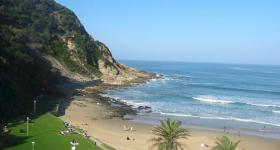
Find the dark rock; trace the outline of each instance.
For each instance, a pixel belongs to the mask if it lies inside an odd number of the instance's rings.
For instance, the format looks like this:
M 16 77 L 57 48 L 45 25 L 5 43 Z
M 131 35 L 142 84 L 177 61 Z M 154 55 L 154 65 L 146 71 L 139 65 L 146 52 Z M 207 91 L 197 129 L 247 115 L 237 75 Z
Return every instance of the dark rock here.
M 140 112 L 151 113 L 152 112 L 152 108 L 149 106 L 139 106 L 138 108 L 137 106 L 137 111 Z

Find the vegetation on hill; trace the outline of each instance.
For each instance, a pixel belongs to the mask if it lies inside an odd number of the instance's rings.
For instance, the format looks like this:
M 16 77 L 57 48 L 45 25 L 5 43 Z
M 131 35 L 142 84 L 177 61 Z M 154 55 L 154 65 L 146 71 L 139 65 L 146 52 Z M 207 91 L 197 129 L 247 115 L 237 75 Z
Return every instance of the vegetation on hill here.
M 137 75 L 132 76 L 132 74 L 140 73 L 135 70 L 124 66 L 116 62 L 108 48 L 102 43 L 93 39 L 87 32 L 74 13 L 70 10 L 52 0 L 0 0 L 0 93 L 0 124 L 6 119 L 13 118 L 16 116 L 25 114 L 33 108 L 33 100 L 42 95 L 54 95 L 58 94 L 55 87 L 60 81 L 64 81 L 61 75 L 68 78 L 81 81 L 96 79 L 103 79 L 108 83 L 112 82 L 120 83 L 120 80 L 129 80 L 134 79 Z M 54 62 L 59 67 L 54 67 Z M 65 69 L 67 73 L 62 74 Z

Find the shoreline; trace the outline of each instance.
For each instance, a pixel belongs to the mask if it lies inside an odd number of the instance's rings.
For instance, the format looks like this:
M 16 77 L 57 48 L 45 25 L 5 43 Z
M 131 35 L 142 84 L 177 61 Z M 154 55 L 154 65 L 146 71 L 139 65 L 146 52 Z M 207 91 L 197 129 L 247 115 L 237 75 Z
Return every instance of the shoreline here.
M 99 94 L 104 94 L 104 91 L 111 88 L 126 87 L 129 85 L 121 86 L 102 85 L 93 86 L 78 90 L 79 93 L 71 96 L 71 101 L 60 118 L 71 123 L 72 124 L 79 127 L 84 130 L 95 139 L 113 147 L 122 150 L 141 149 L 139 150 L 149 149 L 148 145 L 151 145 L 147 141 L 153 136 L 150 131 L 154 125 L 148 123 L 138 122 L 122 116 L 129 114 L 132 115 L 137 115 L 137 110 L 121 101 L 111 98 L 102 96 Z M 213 131 L 202 129 L 189 128 L 191 135 L 188 140 L 182 142 L 188 145 L 192 149 L 202 150 L 207 148 L 199 146 L 202 144 L 206 144 L 214 147 L 216 138 L 225 134 L 230 137 L 233 141 L 242 140 L 242 141 L 239 147 L 248 149 L 261 150 L 265 149 L 276 150 L 280 149 L 280 144 L 279 140 L 249 135 L 241 134 L 241 136 L 231 133 L 225 133 L 217 131 Z M 130 131 L 123 131 L 124 125 L 128 127 L 133 127 L 136 131 L 128 132 Z M 128 136 L 130 140 L 126 139 Z
M 214 131 L 222 131 L 225 126 L 228 131 L 236 133 L 241 132 L 247 135 L 255 136 L 272 139 L 280 140 L 280 133 L 279 126 L 273 124 L 262 122 L 257 122 L 253 120 L 249 120 L 236 118 L 232 118 L 210 117 L 204 117 L 173 113 L 153 112 L 152 110 L 153 108 L 149 106 L 145 106 L 145 104 L 141 105 L 133 105 L 133 103 L 127 102 L 117 98 L 111 97 L 106 93 L 102 92 L 101 97 L 113 99 L 131 107 L 134 109 L 137 115 L 131 118 L 137 122 L 155 125 L 161 120 L 169 118 L 173 118 L 173 119 L 182 121 L 184 126 L 187 127 L 204 129 Z M 145 107 L 149 108 L 150 112 L 146 113 L 138 109 L 138 111 L 134 108 L 138 108 L 139 106 L 143 108 Z
M 275 140 L 279 140 L 280 142 L 280 135 L 279 130 L 277 130 L 274 126 L 270 126 L 268 125 L 264 126 L 261 124 L 249 122 L 242 122 L 230 120 L 209 119 L 205 119 L 193 117 L 177 117 L 166 115 L 162 115 L 158 113 L 154 113 L 150 114 L 146 114 L 138 115 L 134 116 L 132 121 L 151 125 L 156 125 L 161 120 L 168 119 L 166 118 L 171 118 L 177 120 L 182 121 L 182 127 L 191 129 L 200 130 L 212 131 L 213 132 L 228 133 L 238 135 L 244 135 Z M 250 127 L 248 127 L 248 124 L 250 124 Z

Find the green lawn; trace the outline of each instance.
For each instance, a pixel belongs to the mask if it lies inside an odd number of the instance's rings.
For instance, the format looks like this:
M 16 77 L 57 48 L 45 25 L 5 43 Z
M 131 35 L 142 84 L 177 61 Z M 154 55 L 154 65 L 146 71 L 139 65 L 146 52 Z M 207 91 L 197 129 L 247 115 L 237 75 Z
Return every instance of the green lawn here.
M 40 116 L 33 120 L 29 124 L 29 137 L 26 136 L 26 122 L 16 123 L 9 126 L 10 134 L 4 139 L 5 145 L 10 145 L 4 150 L 32 150 L 32 141 L 36 142 L 35 145 L 35 150 L 71 150 L 71 146 L 69 142 L 73 140 L 73 139 L 79 142 L 79 144 L 75 150 L 102 150 L 94 145 L 92 141 L 84 138 L 80 135 L 76 134 L 60 135 L 59 132 L 64 129 L 63 121 L 56 117 L 48 113 Z

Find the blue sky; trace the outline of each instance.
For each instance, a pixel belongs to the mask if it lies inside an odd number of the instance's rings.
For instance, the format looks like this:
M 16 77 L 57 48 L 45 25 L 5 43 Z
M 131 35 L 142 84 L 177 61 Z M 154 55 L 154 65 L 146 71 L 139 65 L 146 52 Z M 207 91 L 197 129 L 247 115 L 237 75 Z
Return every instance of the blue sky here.
M 95 39 L 105 43 L 110 49 L 114 56 L 118 59 L 147 60 L 183 61 L 198 62 L 248 63 L 257 64 L 276 64 L 280 65 L 280 1 L 276 0 L 182 0 L 81 0 L 55 0 L 74 11 L 87 30 Z

